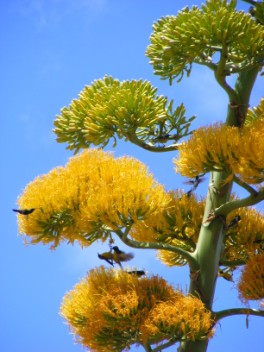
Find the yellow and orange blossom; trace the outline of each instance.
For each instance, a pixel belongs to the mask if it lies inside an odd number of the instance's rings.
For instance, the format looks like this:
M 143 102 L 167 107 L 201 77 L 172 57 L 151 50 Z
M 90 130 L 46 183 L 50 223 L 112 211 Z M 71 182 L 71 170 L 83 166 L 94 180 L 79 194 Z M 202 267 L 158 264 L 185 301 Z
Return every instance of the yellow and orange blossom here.
M 158 343 L 165 339 L 172 337 L 177 338 L 196 339 L 207 335 L 210 331 L 212 324 L 210 312 L 206 310 L 202 302 L 196 298 L 184 295 L 179 291 L 174 290 L 165 280 L 157 276 L 138 278 L 125 272 L 101 267 L 90 271 L 87 277 L 77 284 L 74 289 L 65 296 L 61 308 L 61 314 L 67 321 L 78 340 L 86 347 L 96 352 L 102 351 L 106 352 L 123 350 L 133 344 Z M 168 328 L 165 333 L 160 327 L 167 324 Z M 164 322 L 159 326 L 158 322 Z
M 245 301 L 252 300 L 260 300 L 264 298 L 264 253 L 255 255 L 250 258 L 246 264 L 244 268 L 238 285 L 238 289 L 240 294 L 240 298 Z
M 86 246 L 98 239 L 106 239 L 111 231 L 114 231 L 147 218 L 159 209 L 167 208 L 169 198 L 162 185 L 157 183 L 144 164 L 131 157 L 124 157 L 114 158 L 112 154 L 96 149 L 91 149 L 71 158 L 65 167 L 55 168 L 47 174 L 37 178 L 26 187 L 18 202 L 20 209 L 38 208 L 28 216 L 19 215 L 19 232 L 27 235 L 31 243 L 51 243 L 55 248 L 63 239 L 71 242 L 78 241 L 81 245 Z
M 189 141 L 182 144 L 179 148 L 179 159 L 175 160 L 176 170 L 186 177 L 193 177 L 212 171 L 224 171 L 228 175 L 226 181 L 230 181 L 235 175 L 245 182 L 251 184 L 259 183 L 264 181 L 264 141 L 263 137 L 264 131 L 264 119 L 260 118 L 251 121 L 242 128 L 227 126 L 223 124 L 217 124 L 207 127 L 200 128 L 195 131 Z

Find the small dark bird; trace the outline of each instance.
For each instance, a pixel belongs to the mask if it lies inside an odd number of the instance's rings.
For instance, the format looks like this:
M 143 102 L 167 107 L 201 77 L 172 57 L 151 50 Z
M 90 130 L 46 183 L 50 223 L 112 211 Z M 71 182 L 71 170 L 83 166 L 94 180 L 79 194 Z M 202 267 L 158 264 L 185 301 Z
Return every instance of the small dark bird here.
M 104 260 L 110 264 L 110 265 L 114 266 L 113 255 L 113 253 L 111 252 L 105 252 L 101 254 L 98 253 L 98 257 L 102 260 Z
M 227 270 L 225 270 L 219 269 L 218 274 L 218 276 L 223 278 L 228 281 L 232 282 L 234 281 L 233 279 L 232 272 L 231 272 Z
M 103 254 L 98 254 L 98 257 L 103 260 L 107 261 L 110 265 L 114 266 L 114 263 L 117 263 L 122 269 L 122 265 L 121 262 L 125 262 L 130 260 L 135 256 L 131 253 L 126 253 L 122 251 L 116 246 L 115 246 L 111 248 L 111 251 L 102 253 Z
M 114 252 L 113 255 L 113 259 L 116 263 L 120 265 L 121 269 L 122 267 L 122 266 L 121 262 L 125 262 L 130 260 L 134 258 L 134 255 L 131 253 L 126 253 L 122 251 L 117 247 L 119 246 L 113 246 L 112 248 Z
M 32 213 L 37 209 L 41 209 L 39 208 L 33 208 L 29 209 L 12 209 L 13 211 L 18 213 L 22 215 L 28 215 Z
M 204 178 L 198 175 L 199 176 L 195 176 L 195 177 L 192 181 L 192 179 L 185 182 L 183 183 L 192 185 L 192 188 L 186 193 L 189 198 L 193 192 L 197 189 L 198 185 L 204 181 Z
M 125 272 L 131 275 L 134 275 L 138 277 L 144 276 L 146 274 L 144 270 L 130 270 L 128 271 Z
M 228 229 L 235 226 L 241 219 L 242 218 L 238 215 L 236 215 L 231 221 L 227 226 L 226 224 L 225 230 L 229 230 Z

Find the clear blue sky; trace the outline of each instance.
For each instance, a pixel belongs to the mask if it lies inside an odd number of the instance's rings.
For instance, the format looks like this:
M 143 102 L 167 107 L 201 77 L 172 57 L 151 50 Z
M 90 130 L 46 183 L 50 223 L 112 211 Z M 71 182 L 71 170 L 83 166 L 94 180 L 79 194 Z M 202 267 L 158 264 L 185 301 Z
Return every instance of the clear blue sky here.
M 152 69 L 144 53 L 149 41 L 152 23 L 163 15 L 176 14 L 183 6 L 202 3 L 194 0 L 53 0 L 0 0 L 1 88 L 1 148 L 2 152 L 1 169 L 1 194 L 0 211 L 1 215 L 0 258 L 1 281 L 0 298 L 0 352 L 74 352 L 83 351 L 81 345 L 76 345 L 66 326 L 58 313 L 62 297 L 93 267 L 101 264 L 96 254 L 107 249 L 107 245 L 96 244 L 84 250 L 76 246 L 63 245 L 53 252 L 43 245 L 25 247 L 22 238 L 18 236 L 16 216 L 11 209 L 15 207 L 17 198 L 27 183 L 56 166 L 65 164 L 72 153 L 65 150 L 65 145 L 57 144 L 52 129 L 55 116 L 63 106 L 67 106 L 87 84 L 108 74 L 121 80 L 145 78 L 159 88 L 159 93 L 174 98 L 176 104 L 185 103 L 188 116 L 197 115 L 196 126 L 225 119 L 227 97 L 215 84 L 212 73 L 203 68 L 195 68 L 190 78 L 172 86 L 152 74 Z M 264 351 L 264 320 L 258 317 L 250 317 L 248 330 L 244 316 L 224 319 L 217 328 L 216 336 L 210 343 L 209 352 Z M 183 180 L 174 173 L 172 159 L 177 154 L 155 155 L 141 150 L 127 143 L 119 143 L 115 155 L 133 155 L 147 164 L 158 180 L 169 188 L 184 188 Z M 151 272 L 161 274 L 171 283 L 181 283 L 184 290 L 188 282 L 188 268 L 167 268 L 158 262 L 153 251 L 136 251 L 132 264 Z M 218 282 L 215 298 L 215 309 L 241 306 L 235 288 L 221 278 Z M 263 92 L 263 79 L 258 82 L 252 95 L 251 106 L 257 105 Z M 247 5 L 239 1 L 239 5 L 246 9 Z M 204 194 L 205 184 L 198 191 Z

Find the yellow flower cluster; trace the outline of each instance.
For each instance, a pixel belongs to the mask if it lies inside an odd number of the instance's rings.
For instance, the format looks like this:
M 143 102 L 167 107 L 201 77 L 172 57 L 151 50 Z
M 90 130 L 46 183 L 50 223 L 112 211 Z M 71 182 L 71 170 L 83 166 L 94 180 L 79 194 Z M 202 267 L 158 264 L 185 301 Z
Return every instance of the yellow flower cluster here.
M 138 223 L 132 228 L 131 235 L 133 238 L 139 241 L 159 242 L 171 244 L 186 250 L 193 252 L 195 249 L 202 221 L 204 206 L 204 201 L 198 201 L 194 195 L 187 196 L 187 195 L 179 191 L 168 192 L 170 201 L 166 210 L 160 209 L 160 211 L 152 215 L 143 221 Z M 162 262 L 169 266 L 186 264 L 186 260 L 178 254 L 167 251 L 159 251 L 158 255 Z
M 162 186 L 156 182 L 145 166 L 136 159 L 127 157 L 114 158 L 112 154 L 95 149 L 86 151 L 72 158 L 65 167 L 57 168 L 46 175 L 37 178 L 26 187 L 18 202 L 21 209 L 37 208 L 34 212 L 27 216 L 19 215 L 19 232 L 29 236 L 32 243 L 52 243 L 56 247 L 60 241 L 65 239 L 70 242 L 79 241 L 81 245 L 88 245 L 99 238 L 104 239 L 109 235 L 109 231 L 115 231 L 131 223 L 142 220 L 168 205 L 169 199 Z
M 191 239 L 198 235 L 202 220 L 204 204 L 204 201 L 198 201 L 196 197 L 193 195 L 188 196 L 179 190 L 167 192 L 170 200 L 166 209 L 167 210 L 162 209 L 154 215 L 152 215 L 145 220 L 139 223 L 132 229 L 131 236 L 135 239 L 141 241 L 157 242 L 166 240 L 168 242 L 174 238 L 183 239 L 187 237 Z
M 240 298 L 245 301 L 252 300 L 259 300 L 264 298 L 264 253 L 259 255 L 255 255 L 250 258 L 245 266 L 243 271 L 239 282 L 238 287 L 240 294 Z
M 132 229 L 130 233 L 131 237 L 139 241 L 146 242 L 157 242 L 168 243 L 186 250 L 193 252 L 195 249 L 202 222 L 204 207 L 204 201 L 198 201 L 194 195 L 187 196 L 187 195 L 179 191 L 168 192 L 168 194 L 170 201 L 166 210 L 162 209 L 149 217 L 143 221 L 137 223 Z M 160 250 L 158 255 L 159 259 L 167 265 L 169 266 L 186 264 L 186 260 L 176 253 Z
M 204 199 L 198 200 L 194 195 L 188 196 L 179 191 L 168 192 L 170 199 L 168 206 L 165 210 L 158 211 L 144 220 L 135 224 L 132 228 L 130 233 L 131 237 L 138 241 L 147 242 L 166 243 L 183 249 L 190 252 L 194 252 L 202 223 L 205 201 Z M 264 250 L 264 217 L 262 213 L 253 208 L 248 208 L 244 207 L 234 211 L 228 214 L 226 221 L 227 226 L 237 215 L 241 219 L 236 225 L 226 230 L 225 243 L 225 248 L 222 259 L 226 262 L 231 261 L 246 261 L 251 254 L 255 253 L 259 253 Z M 158 250 L 158 258 L 167 266 L 185 265 L 186 261 L 181 255 L 167 250 Z M 236 199 L 233 194 L 231 200 Z
M 260 253 L 264 251 L 264 218 L 263 213 L 259 212 L 253 208 L 241 208 L 237 211 L 234 211 L 229 214 L 226 221 L 228 225 L 233 220 L 236 215 L 239 215 L 241 219 L 236 226 L 232 227 L 226 231 L 225 242 L 225 250 L 223 254 L 225 260 L 230 261 L 247 261 L 249 257 L 255 253 Z
M 205 201 L 201 199 L 199 200 L 192 194 L 188 196 L 179 192 L 171 192 L 171 205 L 166 212 L 165 217 L 167 225 L 170 230 L 167 234 L 163 232 L 165 236 L 163 236 L 165 242 L 190 252 L 194 252 L 202 223 Z M 185 265 L 187 260 L 180 255 L 171 251 L 159 250 L 158 253 L 158 257 L 166 266 Z
M 264 119 L 258 119 L 241 129 L 220 124 L 217 124 L 196 130 L 190 140 L 180 146 L 179 160 L 175 160 L 176 170 L 185 176 L 192 177 L 211 171 L 224 171 L 229 175 L 225 181 L 231 180 L 233 175 L 237 175 L 242 181 L 253 184 L 263 182 L 264 180 L 264 146 L 263 142 L 264 124 Z
M 232 168 L 232 165 L 237 162 L 237 159 L 233 152 L 237 152 L 240 140 L 239 129 L 235 127 L 231 127 L 217 124 L 208 127 L 200 128 L 194 132 L 190 140 L 182 144 L 179 148 L 179 159 L 175 160 L 176 170 L 185 176 L 192 178 L 200 174 L 211 171 L 222 171 L 224 170 L 230 173 Z
M 87 277 L 77 284 L 74 289 L 65 295 L 61 308 L 61 314 L 65 318 L 79 341 L 85 346 L 94 351 L 120 351 L 135 343 L 141 344 L 146 342 L 151 343 L 157 343 L 167 337 L 183 337 L 193 339 L 209 334 L 212 323 L 209 312 L 205 310 L 204 306 L 197 298 L 185 297 L 181 292 L 176 291 L 161 278 L 154 276 L 147 278 L 138 278 L 125 272 L 101 267 L 90 271 Z M 166 325 L 166 319 L 170 319 L 170 330 L 165 333 L 154 327 L 156 317 L 163 320 Z M 177 302 L 177 313 L 174 308 L 175 317 L 172 321 L 172 310 L 158 310 L 159 305 L 164 305 L 172 306 L 173 301 Z
M 185 338 L 183 339 L 195 340 L 201 338 L 210 337 L 214 334 L 211 328 L 213 324 L 210 312 L 205 308 L 201 300 L 195 297 L 180 295 L 176 295 L 174 299 L 170 301 L 160 303 L 152 310 L 146 322 L 145 323 L 147 332 L 151 335 L 156 335 L 160 337 L 160 339 L 166 339 L 172 336 L 177 336 L 178 339 Z

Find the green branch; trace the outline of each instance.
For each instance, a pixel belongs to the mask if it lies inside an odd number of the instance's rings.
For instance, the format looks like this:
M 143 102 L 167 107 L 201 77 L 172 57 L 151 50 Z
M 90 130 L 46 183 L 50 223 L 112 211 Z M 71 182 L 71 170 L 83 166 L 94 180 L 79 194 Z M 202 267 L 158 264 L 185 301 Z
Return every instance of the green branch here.
M 217 68 L 217 65 L 214 63 L 210 61 L 209 62 L 209 58 L 205 56 L 203 56 L 202 55 L 201 60 L 194 60 L 194 63 L 204 66 L 208 67 L 210 69 L 215 72 Z
M 191 270 L 197 271 L 199 268 L 197 261 L 193 254 L 185 250 L 175 246 L 168 244 L 163 243 L 147 242 L 141 242 L 133 240 L 127 237 L 128 233 L 130 229 L 128 226 L 124 233 L 120 230 L 115 232 L 122 241 L 124 243 L 132 248 L 145 249 L 165 250 L 173 252 L 182 256 L 187 261 L 189 265 Z
M 233 180 L 234 180 L 235 184 L 236 183 L 243 188 L 248 191 L 251 195 L 256 196 L 258 193 L 253 187 L 239 179 L 237 176 L 234 176 Z
M 216 80 L 221 87 L 225 90 L 229 97 L 229 100 L 232 101 L 236 101 L 237 99 L 237 95 L 234 89 L 231 88 L 227 83 L 225 78 L 226 74 L 225 75 L 226 67 L 227 56 L 228 52 L 227 49 L 227 45 L 223 45 L 221 53 L 220 59 L 214 71 Z
M 216 322 L 226 317 L 237 315 L 251 315 L 264 317 L 264 310 L 260 310 L 248 308 L 231 308 L 233 309 L 228 309 L 213 313 L 215 318 L 214 318 Z
M 169 146 L 156 146 L 151 143 L 148 143 L 143 140 L 140 140 L 136 135 L 131 133 L 132 134 L 126 134 L 125 137 L 127 137 L 131 143 L 132 143 L 148 151 L 155 152 L 165 152 L 178 150 L 178 148 L 181 144 L 182 143 L 173 144 Z
M 215 216 L 220 215 L 226 215 L 230 213 L 232 211 L 238 209 L 242 207 L 246 207 L 254 205 L 264 200 L 264 190 L 260 191 L 260 192 L 253 194 L 248 197 L 241 199 L 234 200 L 229 202 L 227 202 L 215 209 L 215 213 L 214 211 Z

